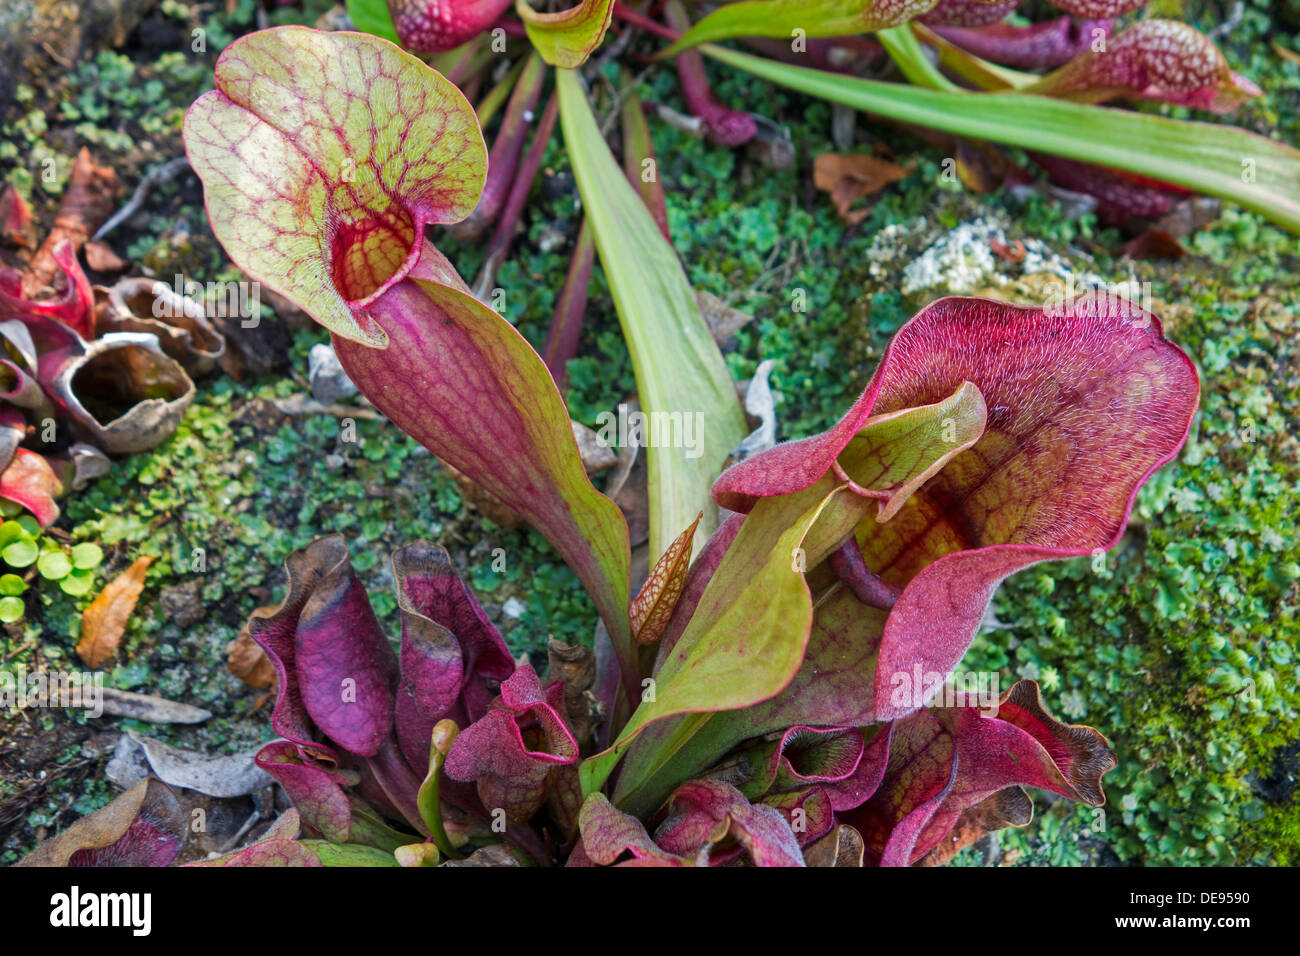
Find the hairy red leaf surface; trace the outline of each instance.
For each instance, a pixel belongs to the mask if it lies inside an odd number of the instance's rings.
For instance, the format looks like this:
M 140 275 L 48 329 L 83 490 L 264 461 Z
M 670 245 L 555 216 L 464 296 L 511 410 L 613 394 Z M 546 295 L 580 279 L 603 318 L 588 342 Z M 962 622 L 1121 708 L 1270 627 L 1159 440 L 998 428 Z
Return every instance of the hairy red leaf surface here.
M 1019 6 L 1020 0 L 1003 0 L 991 3 L 980 0 L 941 0 L 919 19 L 926 24 L 977 27 L 998 23 Z

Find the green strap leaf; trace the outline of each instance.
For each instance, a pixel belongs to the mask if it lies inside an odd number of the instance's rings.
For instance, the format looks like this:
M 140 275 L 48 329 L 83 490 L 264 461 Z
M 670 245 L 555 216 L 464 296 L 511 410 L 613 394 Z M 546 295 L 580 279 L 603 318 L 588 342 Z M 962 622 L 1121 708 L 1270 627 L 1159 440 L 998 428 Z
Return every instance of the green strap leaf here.
M 744 416 L 725 363 L 704 322 L 679 260 L 602 138 L 576 72 L 559 69 L 557 79 L 562 125 L 576 180 L 633 363 L 642 412 L 661 423 L 660 437 L 670 438 L 646 449 L 650 503 L 650 561 L 656 561 L 675 537 L 703 511 L 696 542 L 706 542 L 718 524 L 717 509 L 708 492 L 728 456 L 746 434 Z
M 699 21 L 679 40 L 660 53 L 660 57 L 672 56 L 703 43 L 748 36 L 792 38 L 805 37 L 817 38 L 856 35 L 900 24 L 920 16 L 936 6 L 937 0 L 902 0 L 893 4 L 874 0 L 746 0 L 720 7 Z
M 1234 202 L 1293 232 L 1300 233 L 1300 150 L 1230 126 L 1180 120 L 1012 92 L 947 92 L 851 77 L 781 63 L 707 44 L 702 51 L 715 59 L 782 86 L 886 118 L 1119 169 Z
M 400 42 L 387 0 L 346 0 L 346 9 L 349 17 L 358 31 L 371 34 L 398 44 Z

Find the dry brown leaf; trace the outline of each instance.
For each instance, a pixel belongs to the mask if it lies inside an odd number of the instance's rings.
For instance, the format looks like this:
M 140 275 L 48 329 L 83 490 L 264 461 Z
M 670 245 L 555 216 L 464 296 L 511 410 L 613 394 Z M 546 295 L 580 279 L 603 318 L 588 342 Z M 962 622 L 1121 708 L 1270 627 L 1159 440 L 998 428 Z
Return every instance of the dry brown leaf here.
M 253 641 L 245 625 L 236 639 L 228 644 L 226 648 L 228 672 L 251 687 L 260 689 L 271 687 L 275 680 L 274 668 L 262 648 Z M 276 605 L 257 609 L 254 614 L 276 611 Z
M 104 807 L 81 819 L 54 837 L 44 842 L 16 864 L 20 867 L 64 867 L 72 864 L 113 866 L 130 865 L 164 866 L 179 848 L 186 834 L 185 816 L 175 794 L 161 781 L 150 778 L 140 782 Z
M 804 850 L 805 863 L 809 867 L 863 867 L 864 845 L 861 835 L 851 826 L 841 825 Z
M 76 651 L 85 664 L 93 669 L 104 669 L 112 664 L 129 618 L 143 589 L 147 568 L 154 561 L 152 557 L 145 556 L 140 558 L 108 584 L 83 614 L 81 636 Z
M 1150 228 L 1124 245 L 1123 254 L 1135 260 L 1166 259 L 1176 259 L 1185 257 L 1189 252 L 1175 237 L 1165 230 Z
M 516 530 L 524 526 L 524 520 L 522 516 L 493 493 L 480 485 L 468 476 L 446 463 L 439 460 L 444 468 L 457 484 L 463 498 L 477 509 L 480 514 L 507 530 Z
M 579 743 L 585 743 L 594 727 L 603 719 L 599 703 L 592 692 L 596 682 L 596 660 L 593 651 L 585 646 L 568 644 L 551 637 L 548 641 L 548 656 L 547 685 L 560 680 L 564 690 L 564 702 L 567 720 Z
M 746 312 L 729 306 L 720 298 L 710 293 L 700 290 L 695 290 L 696 302 L 714 340 L 719 348 L 723 348 L 743 326 L 752 320 L 753 316 Z
M 129 264 L 117 255 L 113 249 L 105 243 L 97 242 L 87 242 L 85 246 L 85 252 L 87 263 L 92 270 L 100 272 L 119 272 L 127 269 Z
M 838 213 L 847 224 L 854 225 L 862 221 L 870 212 L 870 208 L 850 209 L 856 201 L 880 191 L 889 185 L 906 177 L 910 171 L 893 163 L 870 155 L 825 153 L 814 160 L 814 184 L 818 189 L 829 193 Z
M 32 250 L 36 247 L 36 229 L 30 208 L 16 188 L 11 183 L 0 196 L 0 241 Z
M 53 255 L 54 248 L 62 241 L 70 241 L 75 253 L 112 212 L 119 184 L 112 168 L 96 164 L 87 148 L 83 147 L 74 165 L 53 226 L 27 269 L 24 285 L 29 294 L 48 286 L 61 270 Z
M 1300 53 L 1284 47 L 1274 39 L 1270 44 L 1275 53 L 1284 59 L 1294 63 L 1300 64 Z

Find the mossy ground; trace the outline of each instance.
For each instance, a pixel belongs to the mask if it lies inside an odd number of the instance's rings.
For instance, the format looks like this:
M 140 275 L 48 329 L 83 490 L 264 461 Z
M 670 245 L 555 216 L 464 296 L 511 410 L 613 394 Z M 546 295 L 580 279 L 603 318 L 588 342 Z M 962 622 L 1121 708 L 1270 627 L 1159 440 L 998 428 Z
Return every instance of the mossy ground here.
M 1147 283 L 1168 333 L 1196 358 L 1203 382 L 1202 407 L 1189 448 L 1142 492 L 1129 535 L 1110 555 L 1032 568 L 1010 580 L 994 602 L 1001 627 L 982 632 L 965 665 L 1040 680 L 1059 715 L 1103 729 L 1120 755 L 1104 812 L 1041 800 L 1034 824 L 1000 836 L 1002 863 L 1297 863 L 1300 838 L 1297 774 L 1300 628 L 1295 624 L 1300 557 L 1295 528 L 1300 471 L 1295 410 L 1300 394 L 1296 239 L 1234 209 L 1189 241 L 1189 258 L 1136 263 L 1115 258 L 1120 238 L 1089 219 L 1066 221 L 1048 202 L 971 195 L 940 177 L 940 153 L 892 129 L 858 121 L 862 142 L 886 145 L 915 171 L 878 198 L 866 222 L 847 231 L 809 181 L 810 158 L 829 149 L 830 107 L 714 70 L 723 100 L 748 104 L 789 126 L 800 158 L 795 171 L 777 172 L 652 121 L 674 241 L 694 284 L 755 315 L 727 359 L 738 379 L 771 357 L 781 438 L 823 429 L 858 394 L 892 331 L 926 301 L 950 291 L 941 269 L 929 283 L 904 294 L 901 271 L 955 226 L 980 221 L 1080 272 Z M 395 618 L 387 553 L 397 544 L 422 536 L 447 545 L 517 653 L 538 651 L 548 635 L 588 641 L 596 617 L 575 580 L 539 535 L 500 529 L 475 513 L 434 460 L 388 423 L 359 417 L 356 442 L 343 441 L 337 418 L 283 416 L 270 401 L 303 390 L 307 349 L 323 335 L 296 331 L 287 376 L 247 382 L 210 378 L 175 436 L 155 451 L 119 462 L 112 474 L 67 502 L 59 526 L 70 541 L 97 540 L 107 552 L 103 581 L 143 553 L 157 558 L 107 684 L 200 704 L 217 715 L 201 727 L 169 728 L 44 711 L 5 716 L 0 724 L 0 863 L 12 862 L 40 837 L 107 802 L 114 792 L 102 776 L 105 745 L 126 726 L 208 752 L 237 752 L 271 737 L 261 697 L 225 672 L 224 650 L 250 611 L 283 593 L 283 556 L 320 533 L 343 532 L 385 622 Z M 39 219 L 49 223 L 76 147 L 86 142 L 131 185 L 153 163 L 180 153 L 179 124 L 185 105 L 205 87 L 218 49 L 251 21 L 249 0 L 230 19 L 167 0 L 160 21 L 184 38 L 196 24 L 208 29 L 203 55 L 141 45 L 77 66 L 55 91 L 26 91 L 4 121 L 0 170 L 29 194 Z M 511 259 L 499 274 L 507 314 L 535 344 L 542 342 L 568 260 L 550 239 L 575 235 L 580 214 L 558 137 Z M 206 230 L 197 186 L 183 178 L 154 192 L 147 217 L 113 239 L 120 252 L 166 276 L 179 270 L 198 280 L 237 278 Z M 1261 7 L 1249 6 L 1243 24 L 1222 42 L 1233 63 L 1266 91 L 1237 121 L 1296 141 L 1300 70 L 1273 54 L 1267 40 L 1289 43 Z M 635 389 L 611 300 L 597 271 L 580 357 L 569 366 L 571 413 L 588 424 Z M 0 658 L 72 667 L 84 598 L 37 586 L 27 592 L 28 616 L 0 636 Z M 1029 301 L 1042 290 L 1007 265 L 981 278 L 981 292 Z M 162 590 L 197 590 L 197 622 L 180 625 L 159 606 Z M 675 76 L 651 72 L 642 95 L 677 105 Z M 476 273 L 481 251 L 440 242 L 467 277 Z M 496 547 L 508 555 L 504 574 L 491 569 Z M 39 177 L 49 158 L 57 171 L 53 183 Z M 792 311 L 795 290 L 802 290 L 806 311 Z M 972 849 L 959 862 L 987 860 Z

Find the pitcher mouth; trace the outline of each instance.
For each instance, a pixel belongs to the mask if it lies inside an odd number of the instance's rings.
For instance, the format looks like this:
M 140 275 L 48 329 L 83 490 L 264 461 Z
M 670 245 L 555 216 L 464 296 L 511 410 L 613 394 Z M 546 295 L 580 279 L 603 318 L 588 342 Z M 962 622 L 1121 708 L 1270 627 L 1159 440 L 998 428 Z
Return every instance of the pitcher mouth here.
M 395 207 L 382 213 L 372 211 L 364 218 L 338 224 L 333 231 L 330 244 L 330 277 L 339 295 L 354 313 L 365 308 L 407 276 L 419 260 L 423 244 L 424 220 L 403 208 Z

